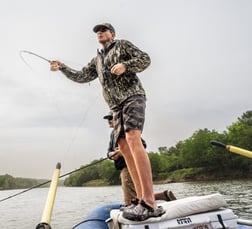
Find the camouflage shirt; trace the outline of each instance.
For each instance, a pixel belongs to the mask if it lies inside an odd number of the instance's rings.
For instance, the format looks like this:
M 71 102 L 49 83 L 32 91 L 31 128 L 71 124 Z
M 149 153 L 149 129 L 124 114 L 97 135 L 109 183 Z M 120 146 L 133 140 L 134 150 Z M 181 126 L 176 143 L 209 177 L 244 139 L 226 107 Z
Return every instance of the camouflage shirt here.
M 104 49 L 97 52 L 97 56 L 92 59 L 88 64 L 79 71 L 72 69 L 63 64 L 60 69 L 68 78 L 76 82 L 83 83 L 89 82 L 97 78 L 99 78 L 101 84 L 103 89 L 103 95 L 107 103 L 111 109 L 115 109 L 125 100 L 131 96 L 136 95 L 141 95 L 145 97 L 145 92 L 139 79 L 136 74 L 146 69 L 150 64 L 150 58 L 147 53 L 144 52 L 139 49 L 130 42 L 125 40 L 115 40 L 110 42 L 105 45 Z M 119 63 L 123 63 L 126 67 L 126 72 L 119 76 L 111 74 L 110 70 L 114 65 Z

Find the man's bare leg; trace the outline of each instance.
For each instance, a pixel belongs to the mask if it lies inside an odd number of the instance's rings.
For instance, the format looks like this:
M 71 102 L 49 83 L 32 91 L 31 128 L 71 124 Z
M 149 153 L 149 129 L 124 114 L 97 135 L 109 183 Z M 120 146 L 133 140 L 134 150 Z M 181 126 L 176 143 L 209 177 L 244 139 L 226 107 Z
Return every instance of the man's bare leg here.
M 158 207 L 155 201 L 153 189 L 152 174 L 150 162 L 147 154 L 145 150 L 141 141 L 141 131 L 136 129 L 132 129 L 126 132 L 126 140 L 127 142 L 134 161 L 135 170 L 137 171 L 138 176 L 142 192 L 141 198 L 150 206 L 154 208 Z M 126 163 L 128 163 L 127 160 L 126 158 Z M 130 171 L 131 168 L 128 167 Z
M 138 173 L 136 169 L 134 159 L 131 152 L 127 142 L 126 142 L 125 138 L 120 138 L 118 143 L 120 151 L 122 152 L 124 158 L 131 177 L 134 184 L 138 199 L 142 197 L 142 191 L 140 181 L 138 175 Z

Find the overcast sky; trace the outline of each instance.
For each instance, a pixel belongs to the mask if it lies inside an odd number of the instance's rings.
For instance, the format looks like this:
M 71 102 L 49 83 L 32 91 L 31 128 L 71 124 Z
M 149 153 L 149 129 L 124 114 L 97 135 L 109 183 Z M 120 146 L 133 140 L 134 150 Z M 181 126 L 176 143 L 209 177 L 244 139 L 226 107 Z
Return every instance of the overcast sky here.
M 0 50 L 1 54 L 0 71 L 0 174 L 8 174 L 18 177 L 50 178 L 57 162 L 62 162 L 62 175 L 96 159 L 105 157 L 110 131 L 103 117 L 109 110 L 103 99 L 99 82 L 95 80 L 89 84 L 79 84 L 69 80 L 59 72 L 50 72 L 48 63 L 36 57 L 23 53 L 24 62 L 20 56 L 20 50 L 32 51 L 49 59 L 57 59 L 74 68 L 79 69 L 87 64 L 96 54 L 96 50 L 100 47 L 92 30 L 93 26 L 101 22 L 109 22 L 115 27 L 117 38 L 127 39 L 149 54 L 152 60 L 151 66 L 139 75 L 147 94 L 146 122 L 143 135 L 148 145 L 148 150 L 156 152 L 159 146 L 173 146 L 179 141 L 188 138 L 198 129 L 206 128 L 222 132 L 246 111 L 251 109 L 252 61 L 252 0 L 157 0 L 153 1 L 139 0 L 94 0 L 90 1 L 76 0 L 69 1 L 65 0 L 2 0 L 0 10 L 0 21 L 1 35 Z

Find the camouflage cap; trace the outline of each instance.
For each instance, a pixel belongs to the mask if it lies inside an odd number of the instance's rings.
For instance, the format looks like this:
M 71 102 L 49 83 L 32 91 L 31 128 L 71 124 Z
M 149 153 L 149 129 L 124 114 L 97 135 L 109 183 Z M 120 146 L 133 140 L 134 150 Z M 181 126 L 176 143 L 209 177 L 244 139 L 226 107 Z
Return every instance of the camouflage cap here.
M 113 114 L 110 110 L 109 114 L 104 116 L 103 118 L 106 119 L 110 120 L 113 119 Z
M 109 23 L 103 22 L 105 23 L 101 23 L 97 25 L 93 28 L 93 30 L 96 34 L 101 28 L 106 28 L 112 32 L 116 33 L 115 32 L 115 30 L 113 26 Z

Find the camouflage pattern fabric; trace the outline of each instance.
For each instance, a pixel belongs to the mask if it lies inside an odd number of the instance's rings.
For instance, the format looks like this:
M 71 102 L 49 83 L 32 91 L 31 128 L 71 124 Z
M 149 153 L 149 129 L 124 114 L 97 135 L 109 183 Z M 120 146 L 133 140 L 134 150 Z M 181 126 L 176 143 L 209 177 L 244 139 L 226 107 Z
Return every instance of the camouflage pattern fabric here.
M 117 143 L 120 137 L 125 137 L 125 132 L 126 132 L 132 129 L 137 129 L 142 131 L 144 126 L 146 102 L 144 97 L 137 95 L 129 98 L 120 105 L 122 106 L 117 109 L 119 110 L 113 110 L 114 126 L 114 141 Z
M 140 95 L 145 96 L 145 92 L 139 79 L 136 74 L 143 71 L 149 66 L 151 62 L 150 58 L 148 54 L 142 51 L 130 42 L 126 40 L 115 40 L 112 42 L 107 43 L 103 50 L 97 52 L 97 56 L 92 59 L 88 64 L 79 71 L 72 69 L 67 66 L 63 64 L 60 69 L 68 78 L 76 82 L 83 83 L 89 82 L 98 78 L 99 78 L 101 84 L 103 89 L 103 95 L 105 100 L 111 109 L 115 109 L 125 100 L 133 95 Z M 126 72 L 119 76 L 111 74 L 110 70 L 114 65 L 119 63 L 123 63 L 126 67 Z

